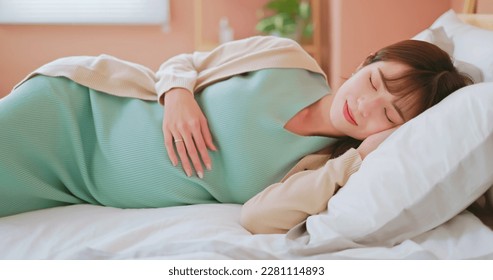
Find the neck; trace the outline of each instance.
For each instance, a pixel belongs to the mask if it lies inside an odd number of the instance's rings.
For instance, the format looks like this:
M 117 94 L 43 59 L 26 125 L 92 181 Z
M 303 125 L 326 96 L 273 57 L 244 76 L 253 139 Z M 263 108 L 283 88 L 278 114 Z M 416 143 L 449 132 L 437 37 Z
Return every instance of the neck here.
M 330 109 L 332 104 L 333 98 L 333 94 L 327 94 L 319 100 L 310 106 L 308 108 L 306 115 L 306 122 L 309 135 L 315 135 L 333 137 L 339 137 L 343 136 L 333 125 L 330 118 Z

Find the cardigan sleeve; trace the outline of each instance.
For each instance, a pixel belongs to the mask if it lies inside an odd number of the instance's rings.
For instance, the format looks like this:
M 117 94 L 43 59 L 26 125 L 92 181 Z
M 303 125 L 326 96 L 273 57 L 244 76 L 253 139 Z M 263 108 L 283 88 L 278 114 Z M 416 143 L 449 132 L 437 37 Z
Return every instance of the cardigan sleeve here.
M 42 66 L 28 75 L 16 87 L 35 75 L 60 76 L 65 77 L 83 85 L 112 95 L 135 98 L 152 101 L 158 100 L 162 102 L 161 96 L 173 87 L 182 87 L 194 92 L 199 91 L 209 84 L 234 75 L 266 68 L 302 68 L 325 75 L 314 59 L 302 49 L 300 45 L 293 40 L 269 36 L 256 36 L 245 39 L 234 41 L 221 45 L 209 52 L 198 52 L 178 55 L 164 62 L 156 73 L 144 66 L 107 55 L 101 55 L 96 57 L 82 56 L 61 58 Z
M 55 77 L 65 77 L 84 86 L 109 94 L 124 97 L 137 98 L 152 101 L 156 101 L 155 84 L 156 80 L 154 71 L 142 65 L 117 58 L 113 56 L 104 54 L 97 56 L 75 56 L 63 57 L 43 65 L 32 72 L 13 88 L 16 88 L 27 80 L 37 75 L 43 75 Z
M 254 234 L 265 233 L 285 233 L 294 226 L 305 220 L 308 216 L 320 213 L 326 209 L 328 201 L 340 187 L 344 185 L 352 174 L 358 170 L 361 164 L 361 158 L 356 149 L 351 149 L 339 157 L 328 161 L 325 165 L 318 169 L 298 172 L 288 178 L 284 182 L 273 184 L 249 200 L 243 205 L 241 213 L 241 225 Z
M 255 36 L 244 39 L 230 42 L 221 45 L 209 52 L 195 52 L 188 54 L 181 54 L 171 58 L 164 62 L 156 73 L 156 80 L 155 89 L 158 96 L 158 100 L 162 103 L 164 94 L 171 89 L 177 87 L 185 88 L 193 93 L 199 91 L 209 84 L 219 80 L 227 78 L 234 75 L 266 68 L 302 68 L 325 75 L 317 63 L 310 55 L 306 53 L 298 43 L 292 40 L 288 39 L 270 36 Z

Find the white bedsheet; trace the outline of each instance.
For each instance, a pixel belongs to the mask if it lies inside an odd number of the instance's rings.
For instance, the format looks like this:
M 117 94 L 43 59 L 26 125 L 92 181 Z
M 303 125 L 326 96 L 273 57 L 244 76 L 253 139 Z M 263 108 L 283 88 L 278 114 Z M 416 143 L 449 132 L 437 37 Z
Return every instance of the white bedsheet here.
M 465 211 L 440 227 L 390 248 L 382 247 L 364 247 L 347 240 L 333 232 L 328 233 L 328 239 L 322 244 L 308 244 L 309 236 L 292 234 L 287 235 L 252 235 L 240 226 L 239 221 L 240 206 L 231 204 L 212 204 L 153 209 L 126 210 L 88 205 L 69 206 L 27 213 L 0 219 L 0 259 L 493 259 L 493 232 L 471 213 Z

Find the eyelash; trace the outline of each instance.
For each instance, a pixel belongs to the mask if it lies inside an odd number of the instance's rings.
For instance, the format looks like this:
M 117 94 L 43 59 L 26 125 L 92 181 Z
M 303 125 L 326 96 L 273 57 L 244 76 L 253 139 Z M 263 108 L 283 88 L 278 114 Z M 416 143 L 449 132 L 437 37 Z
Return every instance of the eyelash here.
M 384 112 L 387 119 L 390 123 L 394 124 L 394 123 L 389 117 L 387 113 L 387 108 L 384 108 Z
M 372 79 L 371 75 L 370 74 L 369 79 L 370 83 L 373 89 L 376 90 L 377 90 L 376 86 L 374 85 Z
M 387 112 L 387 108 L 384 108 L 384 113 L 387 119 L 390 123 L 394 124 L 394 123 L 389 117 Z M 372 87 L 376 92 L 377 89 L 375 85 L 374 85 L 372 80 L 372 76 L 370 74 L 369 79 L 370 83 Z

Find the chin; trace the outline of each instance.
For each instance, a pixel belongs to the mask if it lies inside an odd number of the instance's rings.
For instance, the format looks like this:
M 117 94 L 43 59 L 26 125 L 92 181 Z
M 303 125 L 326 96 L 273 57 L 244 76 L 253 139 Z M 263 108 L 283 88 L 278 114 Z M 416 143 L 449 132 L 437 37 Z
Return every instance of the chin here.
M 349 132 L 350 133 L 345 134 L 349 137 L 359 140 L 361 140 L 361 141 L 367 138 L 370 135 L 362 135 L 358 133 L 354 133 L 353 131 L 353 133 Z
M 362 141 L 366 139 L 368 136 L 364 137 L 362 136 L 349 136 L 351 137 L 358 140 Z

